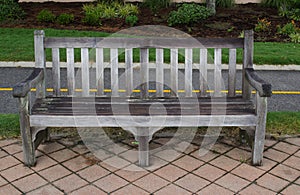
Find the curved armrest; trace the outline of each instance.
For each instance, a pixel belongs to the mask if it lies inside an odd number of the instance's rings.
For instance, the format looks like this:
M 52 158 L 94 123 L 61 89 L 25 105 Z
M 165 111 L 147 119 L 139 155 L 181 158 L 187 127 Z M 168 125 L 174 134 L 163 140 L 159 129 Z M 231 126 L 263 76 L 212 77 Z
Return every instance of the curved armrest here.
M 258 76 L 253 68 L 245 68 L 246 78 L 252 87 L 254 87 L 258 92 L 261 97 L 270 97 L 272 94 L 272 88 L 270 83 L 268 83 L 262 79 Z
M 25 97 L 31 89 L 31 87 L 35 86 L 39 83 L 44 79 L 44 69 L 42 68 L 35 68 L 32 73 L 28 78 L 21 82 L 17 84 L 13 87 L 13 96 L 16 97 Z

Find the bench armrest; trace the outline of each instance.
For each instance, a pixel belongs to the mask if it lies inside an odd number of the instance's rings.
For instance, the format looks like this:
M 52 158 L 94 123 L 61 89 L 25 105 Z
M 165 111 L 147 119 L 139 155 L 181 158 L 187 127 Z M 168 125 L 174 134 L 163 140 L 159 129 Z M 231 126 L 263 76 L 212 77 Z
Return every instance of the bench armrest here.
M 16 97 L 25 97 L 31 89 L 31 87 L 33 87 L 37 85 L 39 83 L 44 79 L 44 69 L 42 68 L 35 68 L 32 73 L 28 78 L 21 82 L 17 84 L 13 87 L 13 96 Z
M 270 83 L 268 83 L 262 79 L 258 76 L 253 68 L 245 68 L 246 78 L 252 87 L 256 89 L 261 97 L 270 97 L 272 93 L 272 88 Z

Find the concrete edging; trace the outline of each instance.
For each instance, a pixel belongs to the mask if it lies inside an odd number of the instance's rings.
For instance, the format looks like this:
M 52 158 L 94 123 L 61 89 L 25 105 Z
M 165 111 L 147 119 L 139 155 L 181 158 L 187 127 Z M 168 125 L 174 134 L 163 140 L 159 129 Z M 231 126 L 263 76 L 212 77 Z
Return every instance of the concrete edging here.
M 268 70 L 277 71 L 275 70 L 282 71 L 287 71 L 289 70 L 300 71 L 300 65 L 254 65 L 254 69 L 259 70 Z M 35 66 L 35 62 L 28 62 L 23 61 L 15 62 L 6 62 L 0 61 L 0 68 L 31 68 Z M 46 67 L 52 67 L 51 62 L 47 62 L 46 65 Z M 228 69 L 228 65 L 222 65 L 222 69 Z M 239 71 L 242 67 L 242 65 L 237 65 L 237 68 Z M 62 63 L 61 66 L 62 68 L 66 67 L 66 63 Z M 80 63 L 75 63 L 75 67 L 80 67 Z M 208 68 L 209 69 L 213 69 L 213 65 L 209 65 Z M 124 64 L 120 64 L 120 67 L 125 67 Z M 91 67 L 95 67 L 92 63 Z M 150 67 L 152 67 L 153 63 L 152 65 L 150 63 Z M 106 67 L 108 64 L 107 62 L 107 64 Z M 179 67 L 180 69 L 180 64 Z

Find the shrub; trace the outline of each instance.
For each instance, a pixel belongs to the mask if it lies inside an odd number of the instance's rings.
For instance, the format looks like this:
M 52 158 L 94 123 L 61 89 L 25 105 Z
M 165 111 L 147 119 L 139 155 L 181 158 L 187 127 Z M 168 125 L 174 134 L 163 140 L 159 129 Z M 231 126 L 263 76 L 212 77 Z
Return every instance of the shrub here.
M 258 23 L 255 25 L 255 29 L 253 29 L 257 32 L 265 31 L 269 30 L 269 29 L 271 25 L 271 21 L 270 23 L 266 18 L 262 19 L 258 19 Z
M 134 26 L 138 21 L 138 17 L 135 15 L 130 15 L 125 18 L 125 22 L 131 26 Z
M 75 15 L 71 14 L 64 13 L 60 15 L 57 17 L 57 22 L 62 25 L 67 25 L 73 22 L 74 22 L 74 16 Z
M 289 36 L 291 40 L 291 42 L 298 43 L 300 43 L 300 33 L 293 33 L 289 35 Z
M 43 9 L 42 11 L 38 13 L 37 18 L 38 21 L 40 22 L 51 23 L 55 21 L 56 16 L 50 11 L 46 9 Z
M 152 12 L 153 13 L 157 13 L 157 11 L 163 8 L 166 8 L 170 6 L 170 0 L 144 0 L 143 3 L 144 6 L 149 8 Z
M 210 10 L 205 7 L 194 3 L 190 4 L 185 3 L 181 5 L 180 5 L 177 11 L 173 11 L 169 14 L 168 21 L 169 26 L 179 25 L 180 24 L 191 25 L 201 20 L 207 19 L 211 14 Z
M 24 11 L 15 0 L 0 0 L 0 22 L 7 21 L 11 21 L 21 19 L 25 17 L 25 13 Z
M 103 14 L 102 15 L 102 11 L 98 11 L 98 6 L 95 6 L 91 4 L 89 5 L 83 5 L 83 8 L 85 15 L 83 19 L 83 22 L 87 24 L 92 26 L 96 26 L 101 25 L 101 21 L 100 18 L 101 18 Z
M 284 26 L 281 28 L 279 25 L 278 29 L 278 33 L 281 34 L 285 35 L 289 35 L 293 34 L 298 33 L 300 32 L 300 30 L 295 24 L 293 20 L 292 22 L 288 23 Z
M 138 7 L 132 4 L 126 4 L 123 6 L 119 7 L 118 16 L 121 18 L 127 18 L 125 17 L 136 15 L 134 16 L 138 15 L 139 12 Z
M 230 8 L 235 6 L 235 0 L 216 0 L 216 5 L 217 7 Z
M 264 6 L 268 7 L 279 8 L 283 6 L 289 6 L 292 2 L 293 4 L 293 0 L 263 0 L 262 3 Z

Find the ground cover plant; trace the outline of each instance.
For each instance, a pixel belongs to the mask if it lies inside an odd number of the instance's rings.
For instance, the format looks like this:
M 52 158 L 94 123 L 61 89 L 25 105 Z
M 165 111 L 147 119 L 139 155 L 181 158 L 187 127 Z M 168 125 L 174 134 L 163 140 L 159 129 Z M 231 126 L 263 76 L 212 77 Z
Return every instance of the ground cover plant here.
M 25 17 L 25 13 L 23 10 L 15 0 L 0 0 L 0 23 L 5 22 L 11 22 L 17 20 L 19 20 Z

